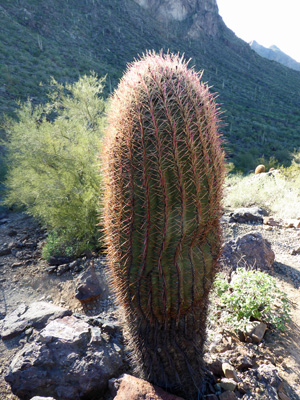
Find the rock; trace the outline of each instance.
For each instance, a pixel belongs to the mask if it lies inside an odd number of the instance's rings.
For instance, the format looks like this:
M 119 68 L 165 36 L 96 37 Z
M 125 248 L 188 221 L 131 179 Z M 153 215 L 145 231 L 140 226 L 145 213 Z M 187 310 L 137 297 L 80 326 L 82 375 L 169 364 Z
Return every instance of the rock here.
M 222 378 L 220 382 L 220 385 L 223 390 L 228 391 L 234 391 L 237 385 L 237 384 L 234 380 L 226 378 Z
M 268 383 L 274 388 L 278 390 L 282 382 L 278 374 L 278 371 L 276 367 L 271 364 L 263 364 L 258 367 L 257 371 L 262 378 L 262 379 Z
M 253 269 L 258 268 L 262 270 L 271 270 L 275 260 L 275 255 L 271 247 L 271 244 L 265 239 L 262 236 L 259 232 L 250 232 L 250 233 L 237 237 L 237 239 L 226 242 L 223 247 L 220 263 L 223 269 L 233 271 L 239 267 L 246 266 Z
M 32 400 L 56 400 L 52 397 L 48 397 L 34 396 L 34 397 L 30 399 Z
M 77 319 L 73 316 L 66 316 L 66 317 L 52 321 L 40 332 L 40 339 L 44 342 L 50 342 L 54 338 L 58 338 L 61 340 L 72 342 L 74 343 L 82 341 L 87 338 L 90 334 L 90 326 L 85 322 Z
M 56 272 L 58 276 L 59 274 L 59 276 L 66 272 L 70 270 L 70 266 L 67 262 L 66 264 L 62 264 L 58 266 L 57 265 Z
M 236 362 L 235 364 L 236 368 L 240 371 L 244 371 L 248 369 L 253 367 L 253 363 L 250 357 L 244 355 L 240 355 L 236 360 Z
M 23 262 L 16 262 L 11 265 L 12 268 L 16 268 L 20 267 L 24 265 Z
M 223 363 L 222 366 L 222 370 L 224 374 L 225 377 L 229 379 L 233 379 L 235 382 L 239 382 L 239 380 L 237 376 L 237 374 L 234 367 L 228 363 Z
M 75 280 L 75 297 L 82 302 L 88 302 L 101 296 L 102 290 L 101 286 L 93 266 L 91 266 L 81 273 Z
M 48 264 L 51 266 L 58 266 L 63 264 L 67 264 L 71 262 L 72 261 L 71 258 L 67 257 L 53 256 L 51 256 L 48 261 Z
M 238 400 L 238 399 L 234 393 L 233 391 L 227 391 L 223 392 L 223 393 L 219 395 L 219 400 Z
M 247 393 L 243 395 L 243 400 L 265 399 L 272 400 L 278 400 L 277 389 L 270 384 L 270 381 L 276 376 L 273 372 L 269 375 L 264 372 L 264 366 L 261 370 L 261 366 L 257 369 L 253 368 L 243 373 L 243 380 L 244 388 L 246 389 Z M 252 396 L 256 393 L 256 397 Z M 275 368 L 273 365 L 271 369 Z M 238 386 L 240 389 L 240 382 Z
M 9 339 L 13 337 L 26 330 L 27 328 L 32 327 L 39 329 L 43 328 L 47 323 L 48 321 L 68 315 L 73 313 L 69 310 L 62 308 L 51 303 L 43 302 L 35 302 L 28 306 L 22 303 L 15 311 L 5 317 L 2 323 L 1 335 L 2 339 Z
M 52 266 L 50 266 L 46 268 L 46 270 L 48 273 L 52 273 L 56 271 L 58 267 L 59 266 L 54 265 Z
M 283 220 L 282 226 L 285 228 L 292 228 L 299 229 L 300 227 L 300 221 L 296 219 L 285 219 L 287 220 Z
M 223 376 L 222 366 L 222 362 L 218 359 L 212 360 L 214 359 L 210 359 L 206 361 L 206 365 L 209 370 L 216 376 L 219 377 Z
M 183 0 L 162 0 L 158 1 L 148 0 L 133 0 L 146 9 L 155 19 L 164 23 L 168 22 L 185 21 L 187 32 L 187 37 L 194 40 L 199 40 L 204 31 L 208 36 L 217 36 L 222 30 L 222 24 L 219 19 L 217 2 L 216 0 L 194 1 L 189 0 L 188 2 Z
M 273 218 L 274 217 L 264 217 L 263 220 L 264 225 L 268 225 L 272 227 L 277 226 L 277 227 L 281 226 L 281 223 Z
M 203 397 L 205 398 L 203 399 L 208 400 L 218 400 L 218 396 L 217 396 L 213 394 L 209 394 Z
M 246 326 L 246 335 L 252 339 L 252 341 L 256 343 L 260 343 L 263 338 L 267 328 L 267 326 L 265 323 L 258 321 L 254 321 L 252 322 Z
M 11 254 L 11 251 L 13 247 L 11 244 L 10 242 L 10 244 L 4 243 L 0 248 L 0 256 L 3 256 Z
M 291 255 L 296 255 L 300 254 L 300 246 L 299 248 L 295 249 L 292 250 Z
M 14 394 L 23 399 L 28 399 L 34 396 L 53 396 L 58 399 L 71 400 L 78 400 L 84 398 L 100 398 L 107 388 L 108 380 L 121 372 L 123 365 L 123 353 L 119 335 L 111 336 L 106 335 L 108 340 L 91 341 L 90 324 L 73 316 L 67 316 L 50 322 L 35 338 L 31 343 L 27 343 L 15 356 L 12 361 L 5 379 L 9 383 Z
M 109 387 L 114 400 L 167 400 L 185 400 L 180 397 L 170 394 L 166 392 L 162 389 L 158 387 L 153 385 L 146 381 L 132 376 L 127 374 L 125 374 L 116 379 L 111 379 L 109 382 Z
M 248 222 L 263 223 L 263 217 L 267 215 L 267 211 L 261 208 L 257 207 L 253 207 L 249 208 L 240 208 L 231 213 L 229 222 L 248 223 Z

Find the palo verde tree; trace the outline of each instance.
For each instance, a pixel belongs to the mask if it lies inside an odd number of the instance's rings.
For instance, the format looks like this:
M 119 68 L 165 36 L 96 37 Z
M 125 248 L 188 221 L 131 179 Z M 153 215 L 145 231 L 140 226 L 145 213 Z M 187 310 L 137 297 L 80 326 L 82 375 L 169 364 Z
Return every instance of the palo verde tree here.
M 17 205 L 25 207 L 25 211 L 40 220 L 42 224 L 49 229 L 50 234 L 45 251 L 46 257 L 54 253 L 66 255 L 77 255 L 83 251 L 95 246 L 98 240 L 97 217 L 101 179 L 98 164 L 98 159 L 105 104 L 101 96 L 103 88 L 103 78 L 99 79 L 94 73 L 89 76 L 83 76 L 76 82 L 72 84 L 61 84 L 52 79 L 47 104 L 34 106 L 30 100 L 20 105 L 16 120 L 8 120 L 6 124 L 8 159 L 8 175 L 6 183 L 7 188 L 5 201 L 7 205 Z

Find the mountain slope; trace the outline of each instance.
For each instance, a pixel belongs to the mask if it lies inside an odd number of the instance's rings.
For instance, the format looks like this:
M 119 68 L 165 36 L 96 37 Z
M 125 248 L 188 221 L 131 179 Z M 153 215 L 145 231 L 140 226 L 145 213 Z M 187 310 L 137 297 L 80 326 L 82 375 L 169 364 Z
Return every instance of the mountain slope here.
M 254 40 L 253 41 L 249 43 L 251 48 L 255 51 L 260 55 L 270 60 L 276 61 L 288 67 L 297 71 L 300 71 L 300 63 L 295 60 L 291 57 L 286 54 L 277 47 L 278 46 L 273 45 L 268 48 L 265 47 L 261 45 Z
M 203 80 L 208 82 L 219 95 L 218 100 L 225 112 L 223 131 L 226 138 L 229 156 L 242 168 L 252 168 L 256 158 L 263 154 L 267 157 L 274 156 L 282 161 L 288 156 L 287 151 L 300 147 L 300 73 L 260 57 L 246 43 L 239 39 L 226 27 L 218 13 L 216 0 L 157 0 L 67 0 L 63 2 L 56 0 L 26 0 L 20 1 L 2 0 L 0 8 L 0 16 L 2 23 L 0 29 L 0 112 L 11 113 L 14 109 L 16 99 L 24 100 L 29 96 L 36 102 L 44 101 L 48 83 L 51 75 L 60 81 L 73 81 L 81 74 L 94 70 L 100 75 L 107 75 L 106 95 L 110 93 L 117 84 L 127 64 L 147 49 L 171 51 L 183 53 L 197 69 L 204 69 Z M 166 13 L 170 4 L 176 4 L 177 11 Z

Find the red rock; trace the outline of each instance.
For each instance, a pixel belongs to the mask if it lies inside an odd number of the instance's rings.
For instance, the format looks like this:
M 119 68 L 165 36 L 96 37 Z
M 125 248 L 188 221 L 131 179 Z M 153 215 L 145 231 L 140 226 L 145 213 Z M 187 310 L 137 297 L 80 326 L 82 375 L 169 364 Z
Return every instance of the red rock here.
M 179 400 L 184 400 L 183 398 L 170 394 L 166 392 L 162 389 L 158 387 L 153 385 L 146 381 L 132 376 L 127 374 L 125 374 L 116 379 L 111 379 L 109 382 L 109 387 L 113 396 L 115 396 L 113 400 Z
M 280 223 L 277 221 L 273 219 L 275 218 L 271 217 L 264 217 L 263 221 L 264 225 L 275 226 L 280 226 Z

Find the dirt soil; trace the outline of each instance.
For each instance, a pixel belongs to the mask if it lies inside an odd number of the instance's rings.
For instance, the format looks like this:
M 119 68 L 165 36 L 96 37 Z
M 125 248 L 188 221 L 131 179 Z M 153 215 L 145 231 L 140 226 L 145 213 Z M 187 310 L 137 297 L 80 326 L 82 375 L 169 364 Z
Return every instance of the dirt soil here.
M 63 306 L 73 311 L 95 316 L 105 309 L 107 300 L 84 307 L 74 296 L 74 279 L 76 273 L 69 271 L 59 276 L 47 272 L 48 265 L 41 257 L 41 250 L 47 235 L 32 218 L 20 213 L 6 212 L 0 216 L 0 321 L 6 315 L 16 309 L 19 304 L 24 303 L 29 304 L 38 300 L 51 301 L 55 304 Z M 287 293 L 291 306 L 292 319 L 284 333 L 273 331 L 268 331 L 265 338 L 264 357 L 278 368 L 280 376 L 283 380 L 283 388 L 285 393 L 289 395 L 291 399 L 300 399 L 300 255 L 291 255 L 291 251 L 300 247 L 300 230 L 280 228 L 270 228 L 263 225 L 252 225 L 236 224 L 223 224 L 225 240 L 255 230 L 261 232 L 271 243 L 276 256 L 273 274 L 282 290 Z M 0 400 L 18 400 L 12 393 L 4 378 L 7 368 L 14 355 L 27 340 L 23 336 L 7 341 L 0 340 Z

